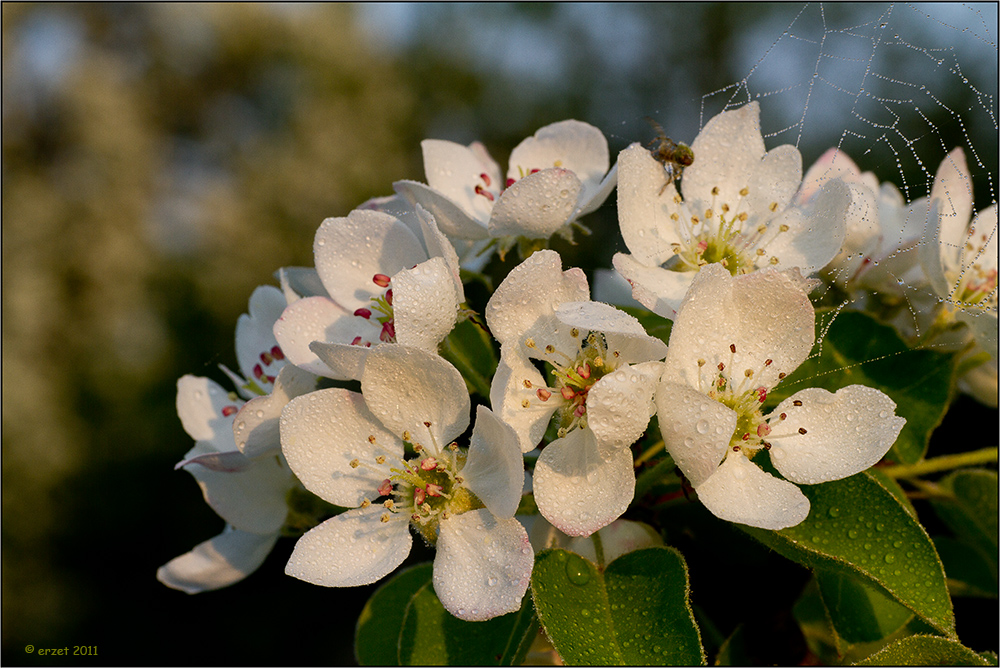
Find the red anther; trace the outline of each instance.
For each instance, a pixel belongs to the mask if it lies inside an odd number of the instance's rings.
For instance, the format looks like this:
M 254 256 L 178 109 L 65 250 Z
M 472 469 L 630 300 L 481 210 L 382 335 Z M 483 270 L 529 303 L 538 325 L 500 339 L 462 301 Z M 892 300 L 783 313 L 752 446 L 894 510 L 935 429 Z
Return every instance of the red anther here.
M 285 359 L 285 355 L 279 346 L 276 345 L 272 347 L 270 352 L 273 358 L 280 361 Z
M 793 400 L 793 406 L 799 407 L 803 405 L 802 401 L 800 400 Z
M 392 488 L 392 484 L 390 479 L 384 479 L 377 489 L 380 496 L 387 496 L 391 494 Z
M 424 503 L 426 495 L 425 490 L 421 488 L 415 488 L 413 497 L 415 506 L 418 506 Z
M 729 348 L 730 348 L 731 353 L 735 354 L 736 352 L 736 348 L 735 344 L 730 344 Z
M 382 329 L 380 333 L 380 340 L 384 342 L 395 342 L 395 332 L 393 320 L 389 320 L 382 325 Z
M 360 336 L 357 336 L 352 340 L 351 345 L 362 345 Z
M 718 365 L 718 368 L 720 372 L 725 370 L 725 366 L 721 361 Z
M 779 414 L 779 420 L 784 420 L 787 418 L 787 414 L 783 412 Z
M 787 374 L 783 372 L 782 372 L 778 374 L 778 379 L 780 380 L 785 378 Z
M 772 364 L 773 360 L 769 358 L 765 360 L 765 366 L 769 366 Z
M 260 364 L 256 364 L 253 368 L 253 374 L 258 380 L 262 378 L 264 374 L 262 368 Z
M 768 435 L 771 431 L 769 425 L 765 423 L 760 423 L 757 428 L 757 433 L 758 437 L 763 437 Z
M 380 287 L 384 288 L 389 286 L 391 279 L 390 277 L 384 274 L 378 273 L 373 276 L 373 282 Z
M 260 354 L 260 358 L 264 365 L 270 365 L 273 361 L 273 359 L 269 353 L 265 351 Z
M 538 172 L 541 170 L 538 168 L 534 168 L 529 171 L 529 174 L 533 174 Z
M 361 317 L 365 319 L 369 319 L 372 314 L 370 310 L 366 308 L 359 308 L 354 311 L 354 315 Z
M 432 496 L 442 496 L 443 488 L 439 485 L 429 483 L 426 488 L 427 495 Z
M 573 413 L 575 417 L 582 417 L 586 412 L 586 404 L 580 403 L 576 408 Z
M 429 421 L 424 421 L 423 423 L 425 427 L 429 429 L 430 428 L 432 423 Z
M 480 173 L 480 179 L 484 182 L 487 187 L 491 185 L 491 180 L 488 174 L 484 173 Z
M 535 392 L 541 401 L 547 401 L 551 396 L 551 392 L 545 389 L 540 388 Z
M 707 249 L 708 245 L 706 241 L 700 241 L 697 245 L 697 250 L 698 248 L 697 254 L 699 255 L 704 254 L 704 253 Z
M 221 412 L 223 416 L 228 417 L 238 412 L 238 408 L 233 405 L 228 405 L 223 407 Z
M 765 387 L 758 387 L 757 390 L 758 396 L 758 400 L 760 403 L 764 403 L 766 399 L 767 395 L 767 391 Z
M 749 440 L 750 436 L 750 434 L 748 433 L 744 433 L 743 437 L 742 435 L 742 440 L 745 441 Z
M 275 376 L 271 376 L 269 375 L 264 377 L 266 381 L 272 384 L 275 382 L 276 378 Z
M 804 428 L 800 427 L 798 430 L 798 433 L 802 435 L 805 435 L 807 432 L 808 431 Z
M 389 289 L 385 294 L 385 299 L 387 303 L 390 307 L 393 303 L 393 293 L 392 289 Z
M 506 187 L 510 187 L 512 185 L 516 182 L 516 179 L 509 177 L 506 180 Z
M 437 460 L 433 457 L 428 457 L 421 461 L 420 466 L 421 469 L 427 471 L 433 470 L 437 465 Z
M 589 379 L 591 375 L 591 369 L 588 362 L 584 365 L 577 367 L 576 371 L 581 378 L 585 379 Z
M 565 386 L 560 389 L 561 396 L 568 401 L 573 399 L 576 395 L 576 392 L 570 387 Z
M 484 188 L 480 185 L 476 185 L 475 190 L 476 194 L 486 197 L 491 203 L 495 199 L 492 193 Z

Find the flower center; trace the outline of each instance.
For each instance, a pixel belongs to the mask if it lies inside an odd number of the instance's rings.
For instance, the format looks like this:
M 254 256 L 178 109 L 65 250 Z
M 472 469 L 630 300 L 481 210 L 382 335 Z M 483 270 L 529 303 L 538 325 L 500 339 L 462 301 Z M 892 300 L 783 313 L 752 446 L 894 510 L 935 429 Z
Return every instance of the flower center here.
M 409 432 L 403 432 L 403 440 L 415 456 L 402 458 L 379 446 L 374 435 L 369 436 L 369 442 L 377 447 L 373 463 L 355 459 L 350 462 L 351 468 L 365 467 L 385 477 L 375 490 L 373 502 L 365 498 L 360 507 L 366 507 L 374 502 L 382 504 L 386 509 L 381 518 L 382 523 L 390 521 L 395 517 L 408 517 L 409 522 L 430 545 L 436 543 L 440 520 L 485 506 L 466 486 L 460 474 L 467 458 L 467 451 L 453 442 L 437 455 L 430 455 L 423 445 L 411 442 Z
M 530 337 L 524 342 L 533 355 L 545 360 L 549 364 L 553 383 L 552 387 L 537 388 L 534 393 L 542 402 L 555 401 L 559 403 L 558 414 L 558 437 L 562 438 L 574 428 L 587 428 L 587 408 L 586 403 L 589 391 L 597 381 L 618 367 L 618 352 L 609 354 L 603 334 L 592 332 L 580 341 L 575 354 L 571 355 L 557 349 L 552 345 L 547 345 L 541 350 Z M 574 339 L 579 339 L 581 333 L 574 327 L 570 333 Z M 525 381 L 525 387 L 531 390 L 529 381 Z
M 678 271 L 697 271 L 702 265 L 718 263 L 727 268 L 733 276 L 751 272 L 767 254 L 763 247 L 778 235 L 789 231 L 789 225 L 779 224 L 771 235 L 773 226 L 764 221 L 751 231 L 746 225 L 750 215 L 745 211 L 735 213 L 750 190 L 745 187 L 740 192 L 741 198 L 734 208 L 724 202 L 720 204 L 715 199 L 720 192 L 717 187 L 712 189 L 713 205 L 704 212 L 704 221 L 695 214 L 686 219 L 686 209 L 681 208 L 681 213 L 672 213 L 671 217 L 685 241 L 672 244 L 674 257 L 666 263 L 666 268 Z M 769 207 L 771 214 L 777 212 L 779 203 L 773 202 Z M 772 256 L 766 261 L 772 265 L 778 264 L 778 257 Z M 679 205 L 684 203 L 679 194 L 673 200 Z
M 355 310 L 354 315 L 375 324 L 379 327 L 378 339 L 383 342 L 392 343 L 396 341 L 395 335 L 393 301 L 393 294 L 390 286 L 391 278 L 383 274 L 374 274 L 372 281 L 381 288 L 387 288 L 384 293 L 370 298 L 370 308 L 361 307 Z M 352 340 L 351 345 L 359 345 L 371 348 L 372 342 L 366 341 L 362 336 L 357 336 Z

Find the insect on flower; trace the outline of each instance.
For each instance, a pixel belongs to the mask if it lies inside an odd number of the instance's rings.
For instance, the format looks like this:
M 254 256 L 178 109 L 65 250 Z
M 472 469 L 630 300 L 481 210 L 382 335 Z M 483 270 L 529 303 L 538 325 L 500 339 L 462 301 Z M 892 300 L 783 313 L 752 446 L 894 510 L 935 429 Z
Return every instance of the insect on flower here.
M 659 162 L 663 164 L 666 174 L 666 181 L 659 192 L 660 196 L 670 183 L 681 177 L 684 168 L 693 164 L 695 155 L 687 144 L 675 142 L 667 136 L 662 126 L 650 117 L 645 118 L 657 132 L 658 136 L 649 143 L 648 147 L 653 157 Z

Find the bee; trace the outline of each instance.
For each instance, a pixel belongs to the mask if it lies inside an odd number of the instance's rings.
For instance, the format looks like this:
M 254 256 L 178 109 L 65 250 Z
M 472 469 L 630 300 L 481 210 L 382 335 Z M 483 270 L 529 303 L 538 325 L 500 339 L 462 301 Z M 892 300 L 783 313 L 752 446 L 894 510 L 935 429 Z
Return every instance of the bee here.
M 645 117 L 659 135 L 649 143 L 648 148 L 655 159 L 664 165 L 666 176 L 666 181 L 658 194 L 662 195 L 664 189 L 671 183 L 681 177 L 684 168 L 690 166 L 694 161 L 695 156 L 691 148 L 687 144 L 675 142 L 667 136 L 661 125 L 651 118 Z

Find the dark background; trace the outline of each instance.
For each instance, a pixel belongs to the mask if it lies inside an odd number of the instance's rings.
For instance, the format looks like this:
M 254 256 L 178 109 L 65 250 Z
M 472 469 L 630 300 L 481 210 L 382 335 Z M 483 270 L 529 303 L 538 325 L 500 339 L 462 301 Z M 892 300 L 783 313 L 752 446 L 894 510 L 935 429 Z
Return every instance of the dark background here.
M 997 200 L 997 14 L 995 5 L 750 4 L 610 5 L 282 5 L 3 4 L 3 259 L 2 268 L 3 384 L 2 663 L 6 665 L 350 664 L 354 624 L 371 588 L 328 590 L 288 578 L 281 572 L 294 543 L 283 539 L 259 572 L 232 588 L 191 597 L 168 589 L 154 579 L 155 568 L 223 529 L 188 474 L 171 469 L 191 445 L 174 411 L 176 378 L 187 372 L 223 380 L 218 363 L 234 366 L 233 330 L 252 290 L 284 265 L 312 265 L 311 238 L 322 218 L 343 215 L 369 197 L 389 194 L 394 179 L 424 179 L 418 142 L 425 137 L 484 142 L 503 168 L 514 145 L 544 124 L 575 117 L 600 127 L 608 137 L 613 156 L 631 142 L 652 140 L 651 115 L 677 140 L 690 142 L 707 119 L 727 106 L 759 99 L 767 145 L 797 144 L 807 167 L 828 147 L 840 144 L 861 166 L 902 187 L 909 200 L 925 194 L 938 164 L 952 146 L 967 148 L 978 210 Z M 734 609 L 747 612 L 768 592 L 759 639 L 796 636 L 785 615 L 807 578 L 749 579 L 745 589 L 732 592 Z M 968 443 L 983 426 L 986 444 L 996 443 L 997 413 L 962 397 L 947 418 L 954 427 L 932 443 L 930 455 L 982 446 Z M 585 220 L 596 234 L 576 248 L 560 246 L 566 264 L 606 268 L 621 243 L 612 202 Z M 959 631 L 974 650 L 996 649 L 996 605 L 960 616 Z M 93 660 L 25 654 L 28 643 L 38 648 L 97 646 Z M 716 598 L 712 577 L 692 562 L 695 597 Z

